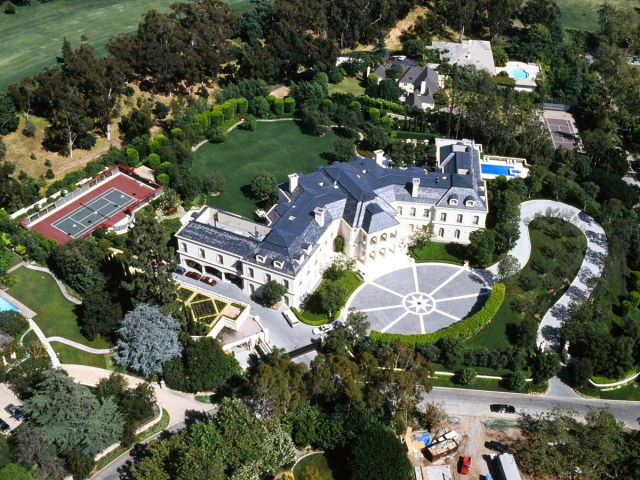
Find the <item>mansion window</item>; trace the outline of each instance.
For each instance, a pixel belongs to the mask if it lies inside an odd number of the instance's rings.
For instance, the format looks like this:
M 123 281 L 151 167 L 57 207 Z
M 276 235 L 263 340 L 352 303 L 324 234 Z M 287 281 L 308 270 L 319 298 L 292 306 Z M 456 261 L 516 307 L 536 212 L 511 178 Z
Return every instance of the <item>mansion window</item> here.
M 222 265 L 223 263 L 223 256 L 219 254 L 218 253 L 216 260 L 218 264 Z
M 463 219 L 463 215 L 462 214 L 458 214 L 457 217 L 457 223 L 462 223 Z
M 248 275 L 250 278 L 254 278 L 254 269 L 252 268 L 248 268 Z
M 270 274 L 265 274 L 265 278 L 266 282 L 272 281 L 271 280 L 272 278 Z
M 181 245 L 182 251 L 187 252 L 187 244 L 185 242 L 181 242 Z
M 480 224 L 479 223 L 479 216 L 474 216 L 473 220 L 473 224 L 476 225 Z
M 459 239 L 460 237 L 460 230 L 455 230 L 454 237 L 455 239 Z
M 440 228 L 438 232 L 438 235 L 440 238 L 444 237 L 444 229 Z
M 440 216 L 441 221 L 446 222 L 447 218 L 447 214 L 445 213 L 441 213 L 441 218 Z
M 429 209 L 424 209 L 423 212 L 423 217 L 428 218 L 429 218 L 430 214 L 429 213 Z
M 415 217 L 416 215 L 416 208 L 412 207 L 410 210 L 410 216 Z
M 288 289 L 289 289 L 289 284 L 288 280 L 284 279 L 283 281 L 283 285 Z
M 399 215 L 403 215 L 403 209 L 400 205 L 397 209 Z
M 200 247 L 198 254 L 199 252 L 199 257 L 201 258 L 205 258 L 205 250 L 201 248 Z

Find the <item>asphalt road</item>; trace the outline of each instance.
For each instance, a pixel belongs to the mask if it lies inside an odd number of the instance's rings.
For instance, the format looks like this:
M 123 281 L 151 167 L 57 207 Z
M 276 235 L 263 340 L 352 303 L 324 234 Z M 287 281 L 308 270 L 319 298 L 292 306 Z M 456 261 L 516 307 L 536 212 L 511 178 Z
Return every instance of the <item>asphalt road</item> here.
M 622 422 L 629 428 L 640 429 L 637 419 L 640 415 L 640 403 L 631 401 L 612 401 L 582 398 L 565 398 L 542 395 L 533 395 L 439 387 L 434 387 L 432 391 L 424 397 L 427 402 L 442 402 L 445 410 L 451 415 L 460 415 L 493 418 L 516 418 L 515 414 L 497 414 L 490 412 L 489 405 L 497 403 L 513 405 L 517 412 L 538 413 L 551 412 L 555 407 L 572 408 L 578 416 L 583 418 L 590 409 L 599 409 L 608 407 L 615 417 Z
M 574 410 L 579 417 L 584 417 L 590 409 L 599 409 L 608 407 L 617 419 L 625 423 L 628 428 L 640 429 L 637 419 L 640 415 L 640 403 L 630 401 L 611 401 L 581 398 L 566 398 L 538 395 L 533 395 L 439 387 L 434 387 L 432 391 L 425 396 L 425 401 L 441 403 L 449 415 L 454 416 L 459 415 L 486 418 L 508 419 L 515 420 L 518 416 L 514 414 L 497 414 L 490 411 L 489 405 L 496 403 L 513 405 L 517 412 L 539 413 L 550 412 L 557 407 L 570 408 Z M 134 461 L 130 455 L 126 455 L 114 462 L 94 476 L 91 480 L 121 480 L 120 470 L 128 462 Z M 173 426 L 168 430 L 174 432 L 184 428 L 185 423 L 180 423 Z

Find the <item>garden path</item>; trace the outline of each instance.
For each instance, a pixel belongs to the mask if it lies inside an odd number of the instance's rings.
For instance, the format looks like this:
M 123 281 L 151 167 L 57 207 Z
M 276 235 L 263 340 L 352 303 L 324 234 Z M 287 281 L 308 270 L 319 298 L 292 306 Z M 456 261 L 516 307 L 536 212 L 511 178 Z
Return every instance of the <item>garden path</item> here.
M 113 352 L 115 348 L 100 349 L 89 347 L 74 341 L 62 337 L 54 336 L 45 339 L 49 342 L 59 342 L 84 351 L 88 353 L 97 354 L 107 354 Z

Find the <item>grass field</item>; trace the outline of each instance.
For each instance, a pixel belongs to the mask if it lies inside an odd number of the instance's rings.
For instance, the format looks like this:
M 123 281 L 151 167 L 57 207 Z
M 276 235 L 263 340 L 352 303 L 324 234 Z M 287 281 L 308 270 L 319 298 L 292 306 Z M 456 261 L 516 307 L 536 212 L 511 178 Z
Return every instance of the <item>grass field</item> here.
M 17 255 L 15 253 L 8 249 L 5 249 L 9 252 L 10 256 L 9 268 L 11 268 L 13 267 L 22 261 L 22 259 Z
M 464 245 L 435 242 L 427 242 L 423 247 L 412 247 L 410 250 L 410 254 L 415 258 L 417 262 L 439 262 L 452 263 L 458 265 L 463 265 L 465 258 L 466 248 Z
M 15 279 L 15 283 L 7 292 L 28 307 L 38 314 L 33 319 L 43 331 L 46 337 L 60 336 L 94 348 L 108 348 L 113 345 L 101 338 L 89 342 L 81 333 L 77 321 L 77 316 L 75 312 L 75 305 L 67 300 L 61 293 L 56 283 L 50 275 L 46 273 L 21 267 L 10 275 Z
M 302 478 L 301 473 L 305 467 L 310 466 L 316 467 L 320 477 L 313 477 L 322 480 L 333 480 L 334 477 L 324 454 L 319 453 L 310 455 L 300 460 L 294 467 L 293 472 L 296 479 Z
M 562 17 L 562 23 L 565 28 L 595 32 L 599 31 L 598 20 L 598 10 L 605 0 L 556 0 L 560 8 Z M 640 1 L 636 0 L 608 0 L 609 3 L 616 6 L 628 6 L 640 8 Z
M 9 83 L 16 82 L 27 76 L 33 75 L 47 66 L 55 63 L 56 56 L 60 55 L 63 38 L 67 37 L 75 48 L 79 45 L 81 35 L 87 35 L 91 43 L 99 54 L 104 54 L 106 43 L 111 36 L 136 30 L 138 24 L 145 13 L 152 8 L 165 13 L 176 0 L 66 0 L 57 2 L 43 3 L 34 0 L 29 7 L 18 7 L 16 15 L 0 15 L 0 37 L 3 41 L 0 59 L 0 89 L 4 90 Z M 251 7 L 249 0 L 227 0 L 234 10 L 242 11 Z
M 540 286 L 530 290 L 524 290 L 519 283 L 520 277 L 524 275 L 541 276 L 532 267 L 538 261 L 547 260 L 549 268 L 553 266 L 555 258 L 547 252 L 551 244 L 563 244 L 564 239 L 554 239 L 545 233 L 536 229 L 532 223 L 530 230 L 532 249 L 530 260 L 520 273 L 504 282 L 507 288 L 504 302 L 493 320 L 476 336 L 467 341 L 466 345 L 470 347 L 486 347 L 492 349 L 504 349 L 509 348 L 515 335 L 515 331 L 521 321 L 521 316 L 514 308 L 514 302 L 524 299 L 535 302 L 541 306 L 545 312 L 560 298 L 579 269 L 583 259 L 586 248 L 586 240 L 583 234 L 571 224 L 567 224 L 574 238 L 580 238 L 580 248 L 573 249 L 567 248 L 563 251 L 563 261 L 569 274 L 565 280 L 566 287 L 550 293 L 544 292 Z M 551 270 L 544 275 L 556 275 Z
M 296 123 L 291 121 L 259 123 L 256 131 L 252 132 L 236 129 L 228 134 L 224 144 L 206 144 L 199 148 L 194 157 L 193 172 L 200 176 L 205 176 L 214 171 L 222 172 L 226 180 L 226 187 L 218 197 L 209 197 L 208 204 L 252 219 L 254 211 L 258 208 L 256 202 L 243 194 L 243 187 L 248 186 L 253 175 L 260 171 L 266 171 L 274 175 L 279 183 L 287 181 L 289 173 L 311 173 L 318 165 L 327 165 L 333 160 L 334 144 L 338 137 L 332 131 L 321 137 L 310 136 L 302 133 Z
M 350 93 L 356 96 L 364 95 L 365 89 L 361 84 L 362 80 L 356 77 L 345 77 L 341 83 L 337 84 L 329 84 L 328 91 L 330 95 L 334 93 Z
M 66 364 L 85 365 L 100 368 L 107 368 L 107 364 L 105 360 L 105 355 L 88 353 L 76 348 L 57 342 L 51 342 L 51 345 L 58 356 L 61 363 Z

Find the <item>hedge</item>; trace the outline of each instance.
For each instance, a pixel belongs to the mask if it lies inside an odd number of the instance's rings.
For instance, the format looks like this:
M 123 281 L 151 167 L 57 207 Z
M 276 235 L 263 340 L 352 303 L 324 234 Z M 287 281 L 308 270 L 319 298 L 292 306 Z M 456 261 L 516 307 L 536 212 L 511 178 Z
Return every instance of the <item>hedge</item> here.
M 366 95 L 362 95 L 364 96 L 358 97 L 358 101 L 363 105 L 393 112 L 399 114 L 406 114 L 406 106 L 390 101 L 378 98 L 374 98 Z
M 466 339 L 480 332 L 494 317 L 500 308 L 504 300 L 506 289 L 505 285 L 501 283 L 497 283 L 493 287 L 488 299 L 483 308 L 467 319 L 458 322 L 446 328 L 432 333 L 407 335 L 382 333 L 377 331 L 370 331 L 370 339 L 383 343 L 392 344 L 401 342 L 409 346 L 420 346 L 434 343 L 444 337 L 450 337 Z

